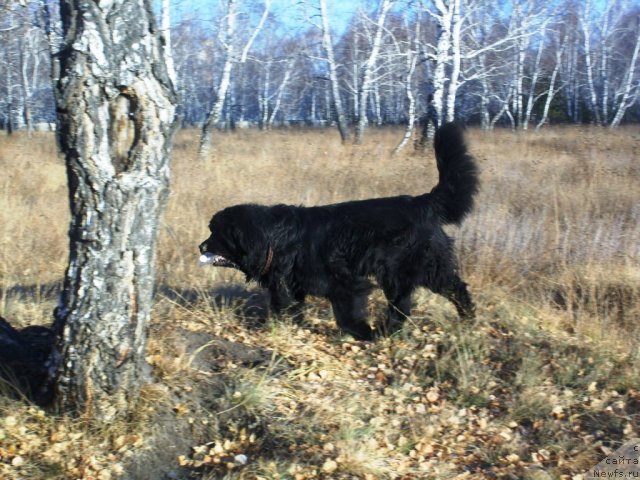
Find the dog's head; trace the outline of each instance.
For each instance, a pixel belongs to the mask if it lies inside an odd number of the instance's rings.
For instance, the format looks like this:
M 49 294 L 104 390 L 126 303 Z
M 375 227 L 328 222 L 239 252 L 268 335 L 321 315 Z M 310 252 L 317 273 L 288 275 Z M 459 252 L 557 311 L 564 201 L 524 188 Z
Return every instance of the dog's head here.
M 199 247 L 201 255 L 200 264 L 210 264 L 216 266 L 235 268 L 245 273 L 247 279 L 258 278 L 264 263 L 265 253 L 269 247 L 260 224 L 260 217 L 255 210 L 261 208 L 256 205 L 239 205 L 229 207 L 215 214 L 209 224 L 210 235 L 208 239 L 201 243 Z

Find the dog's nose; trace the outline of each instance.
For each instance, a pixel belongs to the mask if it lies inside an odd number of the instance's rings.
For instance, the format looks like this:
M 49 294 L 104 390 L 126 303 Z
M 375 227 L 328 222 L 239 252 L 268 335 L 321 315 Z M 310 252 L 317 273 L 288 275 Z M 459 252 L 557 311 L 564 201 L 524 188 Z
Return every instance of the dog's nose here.
M 207 252 L 207 243 L 206 241 L 202 243 L 199 246 L 200 253 L 203 254 Z

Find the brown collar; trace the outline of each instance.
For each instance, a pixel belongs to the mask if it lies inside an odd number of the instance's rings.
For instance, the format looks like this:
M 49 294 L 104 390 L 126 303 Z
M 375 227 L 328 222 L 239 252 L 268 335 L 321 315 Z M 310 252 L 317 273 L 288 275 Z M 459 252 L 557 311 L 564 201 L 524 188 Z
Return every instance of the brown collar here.
M 273 259 L 273 249 L 270 244 L 267 252 L 267 256 L 266 261 L 260 273 L 261 277 L 267 274 L 271 266 Z

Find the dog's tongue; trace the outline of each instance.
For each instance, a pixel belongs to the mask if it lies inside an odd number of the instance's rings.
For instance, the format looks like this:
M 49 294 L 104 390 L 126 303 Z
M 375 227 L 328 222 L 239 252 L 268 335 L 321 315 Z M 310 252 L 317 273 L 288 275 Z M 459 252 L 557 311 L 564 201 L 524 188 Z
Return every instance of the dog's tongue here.
M 214 263 L 216 256 L 210 253 L 203 253 L 199 258 L 199 266 L 203 266 Z

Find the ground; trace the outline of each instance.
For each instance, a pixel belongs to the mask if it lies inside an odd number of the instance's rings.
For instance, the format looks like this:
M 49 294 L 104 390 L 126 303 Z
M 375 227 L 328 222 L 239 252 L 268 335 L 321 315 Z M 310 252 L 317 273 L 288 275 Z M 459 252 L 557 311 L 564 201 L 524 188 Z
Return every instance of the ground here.
M 174 149 L 172 194 L 166 214 L 158 252 L 158 290 L 150 331 L 147 362 L 152 366 L 154 382 L 145 386 L 134 415 L 126 422 L 103 426 L 87 418 L 57 417 L 17 397 L 9 382 L 4 384 L 0 398 L 0 477 L 19 480 L 83 478 L 180 479 L 445 479 L 450 478 L 575 479 L 637 433 L 640 420 L 639 332 L 640 294 L 640 208 L 638 204 L 640 135 L 630 128 L 617 131 L 576 127 L 551 129 L 538 133 L 470 131 L 470 145 L 482 169 L 482 188 L 476 208 L 460 229 L 451 228 L 463 274 L 478 305 L 478 318 L 472 323 L 460 322 L 449 303 L 423 289 L 415 294 L 412 317 L 399 335 L 373 343 L 358 342 L 337 332 L 327 301 L 310 300 L 304 325 L 268 317 L 264 292 L 229 269 L 197 268 L 197 246 L 207 235 L 207 220 L 216 210 L 237 202 L 321 204 L 350 199 L 428 191 L 437 181 L 432 153 L 419 154 L 409 147 L 396 157 L 388 156 L 402 132 L 372 129 L 364 146 L 342 146 L 335 130 L 217 133 L 211 158 L 198 160 L 196 132 L 180 132 Z M 0 138 L 0 165 L 5 173 L 0 188 L 0 310 L 0 314 L 17 327 L 49 323 L 66 262 L 66 192 L 64 168 L 51 135 L 39 134 L 30 140 L 21 135 Z M 373 293 L 370 303 L 371 318 L 380 318 L 386 308 L 380 292 Z

